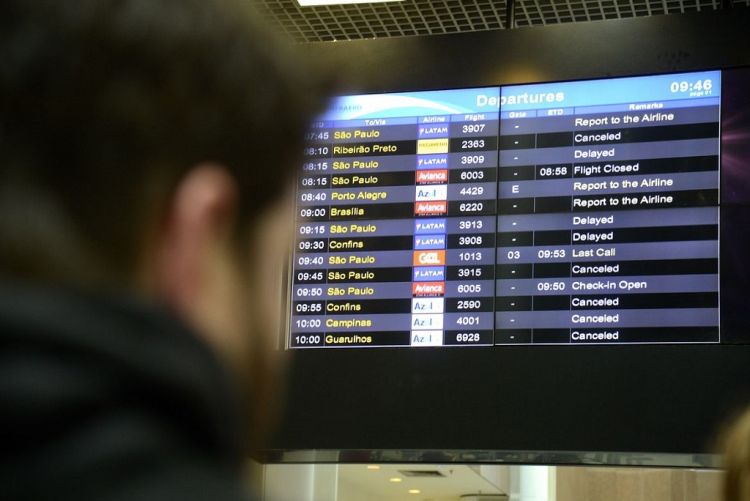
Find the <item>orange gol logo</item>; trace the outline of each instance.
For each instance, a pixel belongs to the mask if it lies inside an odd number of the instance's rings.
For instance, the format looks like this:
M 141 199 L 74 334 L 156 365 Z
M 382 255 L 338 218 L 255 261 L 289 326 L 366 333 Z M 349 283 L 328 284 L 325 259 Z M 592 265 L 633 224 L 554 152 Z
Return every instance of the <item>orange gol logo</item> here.
M 413 266 L 440 266 L 445 264 L 446 259 L 445 254 L 445 250 L 428 250 L 426 251 L 415 251 L 413 255 Z

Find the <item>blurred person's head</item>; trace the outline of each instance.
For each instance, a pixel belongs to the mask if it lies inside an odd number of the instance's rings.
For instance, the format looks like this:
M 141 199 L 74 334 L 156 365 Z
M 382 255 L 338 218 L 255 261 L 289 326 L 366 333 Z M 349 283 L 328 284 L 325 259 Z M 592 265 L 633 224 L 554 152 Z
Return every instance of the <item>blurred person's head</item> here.
M 750 501 L 750 407 L 733 420 L 725 429 L 720 439 L 720 445 L 723 456 L 723 465 L 725 470 L 724 485 L 724 501 Z
M 77 2 L 5 0 L 0 5 L 0 279 L 91 290 L 126 290 L 166 305 L 206 340 L 240 379 L 258 383 L 255 393 L 269 390 L 262 382 L 270 368 L 268 349 L 280 298 L 268 291 L 276 277 L 267 258 L 286 254 L 278 236 L 288 234 L 285 215 L 273 217 L 301 153 L 304 126 L 322 103 L 310 72 L 259 23 L 247 0 L 81 0 Z

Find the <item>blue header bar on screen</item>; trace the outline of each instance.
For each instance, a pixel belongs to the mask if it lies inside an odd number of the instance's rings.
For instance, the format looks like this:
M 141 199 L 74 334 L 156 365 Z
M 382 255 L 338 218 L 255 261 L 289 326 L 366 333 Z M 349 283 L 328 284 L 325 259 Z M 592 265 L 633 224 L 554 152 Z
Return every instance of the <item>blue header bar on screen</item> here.
M 721 71 L 709 71 L 664 75 L 553 83 L 501 87 L 501 108 L 502 112 L 542 109 L 557 107 L 562 108 L 637 103 L 660 102 L 676 100 L 695 100 L 719 97 L 721 92 Z
M 500 87 L 489 88 L 450 90 L 361 95 L 340 97 L 333 100 L 328 110 L 320 119 L 325 120 L 350 120 L 383 119 L 399 117 L 418 117 L 456 115 L 489 112 L 498 112 Z
M 466 89 L 392 93 L 346 96 L 335 98 L 324 115 L 320 117 L 321 123 L 334 123 L 342 127 L 341 121 L 357 121 L 357 125 L 390 125 L 414 123 L 461 121 L 462 117 L 474 114 L 485 114 L 484 119 L 496 119 L 499 111 L 504 115 L 517 111 L 525 111 L 567 108 L 576 108 L 579 113 L 581 108 L 602 106 L 625 111 L 630 104 L 649 103 L 663 103 L 665 108 L 670 101 L 685 106 L 698 105 L 715 100 L 721 96 L 721 71 L 707 71 L 675 74 L 510 86 Z M 373 124 L 368 121 L 378 119 L 386 122 Z

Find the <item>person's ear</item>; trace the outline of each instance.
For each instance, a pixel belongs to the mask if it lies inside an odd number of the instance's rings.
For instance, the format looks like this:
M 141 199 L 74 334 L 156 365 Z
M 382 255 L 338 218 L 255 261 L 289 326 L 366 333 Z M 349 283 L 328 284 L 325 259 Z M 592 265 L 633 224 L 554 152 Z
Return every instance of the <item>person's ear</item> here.
M 193 320 L 200 306 L 201 291 L 210 286 L 211 265 L 217 253 L 228 237 L 234 218 L 238 193 L 236 182 L 226 168 L 215 164 L 201 164 L 188 171 L 177 185 L 168 207 L 161 233 L 157 238 L 155 265 L 156 292 L 160 299 L 186 320 Z

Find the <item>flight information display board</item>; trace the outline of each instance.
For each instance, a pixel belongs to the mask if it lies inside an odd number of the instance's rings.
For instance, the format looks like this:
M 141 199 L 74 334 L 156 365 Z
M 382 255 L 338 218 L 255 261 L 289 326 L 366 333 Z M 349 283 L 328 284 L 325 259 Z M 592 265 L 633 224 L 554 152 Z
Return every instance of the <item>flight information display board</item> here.
M 310 132 L 297 192 L 295 249 L 293 257 L 288 348 L 395 346 L 403 347 L 530 344 L 719 343 L 719 181 L 721 72 L 708 72 L 486 88 L 339 97 Z

